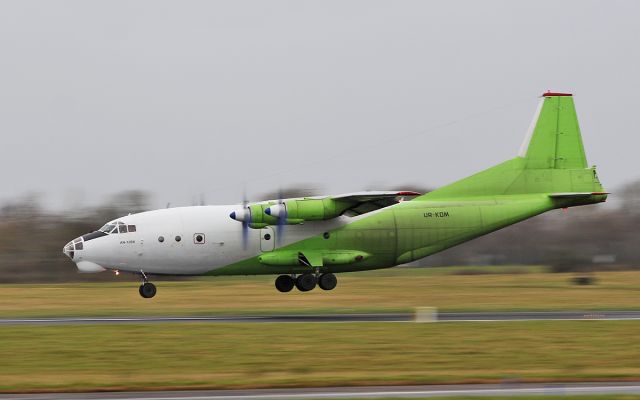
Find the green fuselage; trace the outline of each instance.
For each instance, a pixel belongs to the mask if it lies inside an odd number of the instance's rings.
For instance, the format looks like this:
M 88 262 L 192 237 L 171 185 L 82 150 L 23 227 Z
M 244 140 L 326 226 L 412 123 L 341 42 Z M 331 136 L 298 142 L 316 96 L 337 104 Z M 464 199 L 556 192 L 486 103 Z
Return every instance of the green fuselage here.
M 554 209 L 601 202 L 606 199 L 606 194 L 593 195 L 586 198 L 553 198 L 546 194 L 528 195 L 507 195 L 445 200 L 416 200 L 403 202 L 363 217 L 342 227 L 275 250 L 281 253 L 302 253 L 310 259 L 315 255 L 363 252 L 371 256 L 360 261 L 339 265 L 318 265 L 319 272 L 348 272 L 390 267 L 410 262 L 430 255 L 540 214 Z M 313 267 L 296 265 L 266 267 L 255 257 L 212 271 L 210 275 L 297 274 L 313 271 Z
M 522 149 L 517 157 L 417 198 L 362 215 L 345 225 L 276 249 L 268 256 L 254 257 L 211 271 L 212 275 L 241 274 L 296 274 L 310 272 L 346 272 L 389 267 L 410 262 L 554 209 L 599 203 L 607 198 L 594 167 L 588 167 L 572 96 L 560 93 L 546 93 L 542 98 Z M 298 208 L 295 217 L 304 219 Z M 330 211 L 335 212 L 341 208 L 332 207 Z

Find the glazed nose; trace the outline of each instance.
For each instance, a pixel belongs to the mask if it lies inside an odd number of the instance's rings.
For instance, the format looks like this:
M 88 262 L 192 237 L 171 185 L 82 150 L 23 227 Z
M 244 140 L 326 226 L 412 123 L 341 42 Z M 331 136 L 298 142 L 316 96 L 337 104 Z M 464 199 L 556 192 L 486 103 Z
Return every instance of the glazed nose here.
M 77 251 L 82 251 L 84 248 L 84 243 L 82 237 L 78 237 L 80 238 L 75 239 L 64 246 L 63 251 L 64 254 L 68 256 L 73 261 Z

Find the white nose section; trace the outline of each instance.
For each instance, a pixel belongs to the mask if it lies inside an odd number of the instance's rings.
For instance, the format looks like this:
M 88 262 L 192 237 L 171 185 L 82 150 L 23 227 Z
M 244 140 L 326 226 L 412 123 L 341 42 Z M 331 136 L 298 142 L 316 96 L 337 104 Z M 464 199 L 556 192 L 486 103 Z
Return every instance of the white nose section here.
M 76 263 L 78 271 L 82 273 L 93 273 L 102 272 L 106 270 L 106 269 L 99 265 L 95 263 L 88 261 L 80 261 Z

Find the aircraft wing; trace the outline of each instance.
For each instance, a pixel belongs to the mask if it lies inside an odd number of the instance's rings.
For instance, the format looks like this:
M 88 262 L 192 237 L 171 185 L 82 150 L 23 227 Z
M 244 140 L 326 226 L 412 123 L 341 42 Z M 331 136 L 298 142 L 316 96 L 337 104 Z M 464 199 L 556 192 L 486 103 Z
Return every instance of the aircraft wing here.
M 290 225 L 301 224 L 306 222 L 326 220 L 338 217 L 342 215 L 355 216 L 370 212 L 396 204 L 406 198 L 412 198 L 422 194 L 412 191 L 368 191 L 336 195 L 281 199 L 277 200 L 269 200 L 254 204 L 244 205 L 242 209 L 235 210 L 229 215 L 231 219 L 242 222 L 249 228 L 260 229 L 270 225 Z
M 331 199 L 344 202 L 353 203 L 353 206 L 346 209 L 344 213 L 351 216 L 363 214 L 396 204 L 406 198 L 411 198 L 422 195 L 421 193 L 410 191 L 366 191 L 364 192 L 357 192 L 330 196 Z

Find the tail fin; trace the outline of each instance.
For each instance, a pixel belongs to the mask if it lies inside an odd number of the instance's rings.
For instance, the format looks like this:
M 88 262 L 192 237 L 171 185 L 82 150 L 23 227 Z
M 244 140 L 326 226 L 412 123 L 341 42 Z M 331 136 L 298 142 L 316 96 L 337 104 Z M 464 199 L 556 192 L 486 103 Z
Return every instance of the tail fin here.
M 588 168 L 572 95 L 561 93 L 544 93 L 524 142 L 517 157 L 469 177 L 416 198 L 415 200 L 428 200 L 453 197 L 484 196 L 543 193 L 599 193 L 604 191 L 599 181 L 594 167 Z
M 537 110 L 519 154 L 519 156 L 526 159 L 526 169 L 582 169 L 587 168 L 587 162 L 581 136 L 572 95 L 561 93 L 545 93 L 542 97 Z

